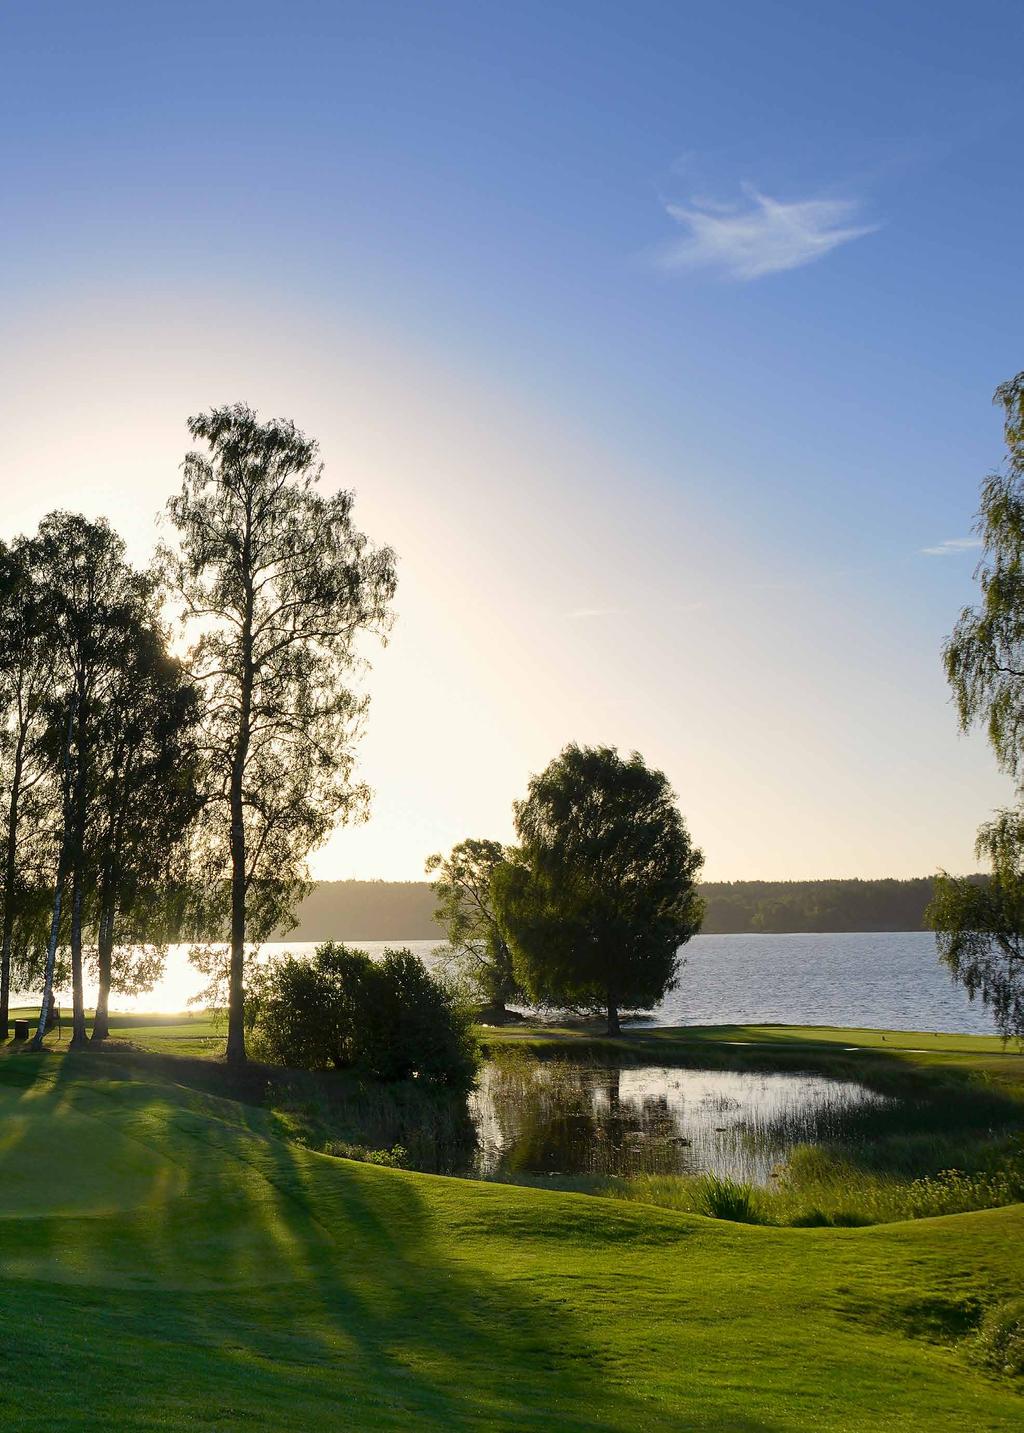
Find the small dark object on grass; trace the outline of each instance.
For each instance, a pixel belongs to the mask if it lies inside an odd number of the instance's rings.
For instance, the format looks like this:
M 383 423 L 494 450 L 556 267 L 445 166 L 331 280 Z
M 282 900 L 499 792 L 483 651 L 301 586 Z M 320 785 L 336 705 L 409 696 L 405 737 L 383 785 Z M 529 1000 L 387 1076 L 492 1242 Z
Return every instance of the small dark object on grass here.
M 29 1036 L 29 1021 L 26 1019 L 15 1019 L 14 1024 L 14 1041 L 20 1041 L 27 1040 Z

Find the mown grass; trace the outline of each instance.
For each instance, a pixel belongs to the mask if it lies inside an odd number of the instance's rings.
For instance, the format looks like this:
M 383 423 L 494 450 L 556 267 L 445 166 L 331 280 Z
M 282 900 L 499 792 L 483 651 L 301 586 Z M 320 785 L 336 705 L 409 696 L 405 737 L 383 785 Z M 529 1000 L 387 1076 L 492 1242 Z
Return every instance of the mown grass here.
M 865 1229 L 793 1229 L 746 1226 L 634 1204 L 436 1177 L 329 1158 L 283 1138 L 277 1114 L 183 1084 L 168 1058 L 12 1053 L 0 1057 L 0 1262 L 0 1355 L 4 1361 L 4 1424 L 29 1433 L 44 1429 L 428 1429 L 703 1430 L 708 1433 L 831 1433 L 890 1427 L 908 1432 L 960 1427 L 995 1433 L 1019 1428 L 1023 1405 L 1010 1377 L 969 1359 L 994 1311 L 1018 1296 L 1024 1265 L 1024 1207 Z M 32 1379 L 41 1369 L 46 1397 L 35 1398 Z

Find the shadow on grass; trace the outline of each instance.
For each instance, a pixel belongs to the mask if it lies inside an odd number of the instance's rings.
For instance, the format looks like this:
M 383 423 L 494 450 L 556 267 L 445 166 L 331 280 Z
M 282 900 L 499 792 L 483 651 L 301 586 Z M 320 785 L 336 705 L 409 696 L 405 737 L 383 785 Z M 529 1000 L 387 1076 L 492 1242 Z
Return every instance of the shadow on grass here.
M 188 1197 L 156 1198 L 111 1217 L 38 1217 L 0 1222 L 0 1257 L 18 1272 L 17 1318 L 4 1311 L 6 1357 L 16 1369 L 58 1357 L 65 1413 L 89 1390 L 89 1421 L 73 1420 L 75 1426 L 124 1427 L 414 1428 L 707 1429 L 719 1433 L 774 1433 L 769 1424 L 694 1408 L 693 1421 L 635 1393 L 635 1379 L 593 1335 L 601 1321 L 581 1319 L 550 1283 L 483 1266 L 452 1235 L 445 1208 L 472 1200 L 479 1227 L 502 1226 L 501 1194 L 483 1187 L 437 1184 L 428 1200 L 422 1178 L 336 1161 L 255 1133 L 260 1112 L 188 1096 L 159 1083 L 159 1060 L 150 1063 L 150 1081 L 93 1051 L 73 1056 L 34 1055 L 0 1060 L 0 1088 L 38 1113 L 72 1109 L 92 1123 L 84 1136 L 101 1143 L 109 1130 L 146 1146 L 188 1174 Z M 27 1411 L 22 1427 L 49 1426 L 61 1413 L 49 1397 L 36 1425 Z M 69 1149 L 59 1177 L 75 1180 L 75 1149 Z

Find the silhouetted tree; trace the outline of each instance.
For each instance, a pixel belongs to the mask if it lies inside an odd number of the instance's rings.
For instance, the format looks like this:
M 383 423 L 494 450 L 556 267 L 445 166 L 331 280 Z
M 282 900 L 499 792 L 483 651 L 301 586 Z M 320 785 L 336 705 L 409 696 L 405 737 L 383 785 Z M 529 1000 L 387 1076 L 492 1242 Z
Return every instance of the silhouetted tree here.
M 0 769 L 4 799 L 2 862 L 2 924 L 0 928 L 0 1039 L 8 1038 L 12 963 L 19 926 L 23 946 L 26 929 L 38 912 L 39 870 L 52 816 L 51 801 L 53 793 L 41 747 L 46 728 L 46 702 L 52 688 L 54 656 L 50 618 L 37 572 L 34 545 L 23 537 L 0 547 Z
M 230 949 L 227 1057 L 233 1063 L 245 1060 L 244 963 L 246 937 L 261 940 L 287 925 L 307 882 L 305 857 L 337 823 L 362 809 L 369 793 L 352 781 L 353 740 L 367 701 L 349 687 L 358 639 L 369 630 L 383 636 L 395 587 L 394 559 L 389 549 L 373 549 L 352 524 L 352 493 L 318 494 L 317 446 L 288 421 L 261 422 L 250 408 L 234 404 L 189 419 L 190 434 L 209 448 L 186 455 L 182 491 L 168 506 L 179 535 L 177 551 L 164 553 L 168 574 L 194 638 L 188 668 L 204 689 L 204 745 L 209 763 L 203 826 L 207 889 L 230 891 L 230 908 L 225 913 Z
M 514 805 L 519 850 L 495 870 L 494 888 L 499 916 L 512 948 L 516 972 L 528 992 L 538 1001 L 606 1009 L 609 1034 L 619 1032 L 619 1010 L 625 1005 L 648 1007 L 658 1002 L 675 983 L 679 948 L 700 929 L 702 906 L 695 882 L 703 857 L 691 841 L 666 776 L 647 767 L 636 752 L 626 761 L 613 749 L 569 746 L 539 775 L 531 779 L 527 799 Z
M 199 760 L 196 745 L 199 710 L 198 694 L 166 647 L 152 613 L 143 610 L 125 645 L 122 666 L 110 688 L 96 724 L 97 789 L 89 853 L 96 877 L 95 924 L 98 989 L 92 1039 L 99 1042 L 109 1034 L 108 1010 L 111 987 L 128 994 L 151 988 L 163 966 L 167 944 L 176 934 L 181 913 L 178 893 L 186 888 L 185 841 L 198 809 Z
M 73 1009 L 72 1048 L 86 1041 L 83 978 L 83 937 L 88 893 L 95 873 L 90 863 L 86 836 L 98 793 L 97 741 L 103 711 L 125 667 L 132 635 L 151 588 L 150 579 L 132 569 L 125 559 L 124 542 L 104 520 L 93 521 L 72 513 L 55 512 L 44 519 L 33 547 L 56 648 L 51 747 L 53 768 L 61 795 L 61 817 L 50 946 L 46 967 L 43 1011 L 48 1003 L 65 881 L 71 879 L 69 930 Z M 37 1037 L 40 1042 L 46 1021 L 42 1015 Z
M 524 995 L 515 975 L 511 953 L 494 906 L 492 883 L 494 872 L 506 858 L 502 844 L 492 840 L 469 838 L 455 845 L 447 857 L 435 853 L 426 860 L 426 871 L 434 875 L 433 888 L 438 900 L 434 919 L 444 928 L 448 942 L 475 990 L 485 1003 L 489 1017 L 499 1023 L 508 1018 L 507 1003 Z

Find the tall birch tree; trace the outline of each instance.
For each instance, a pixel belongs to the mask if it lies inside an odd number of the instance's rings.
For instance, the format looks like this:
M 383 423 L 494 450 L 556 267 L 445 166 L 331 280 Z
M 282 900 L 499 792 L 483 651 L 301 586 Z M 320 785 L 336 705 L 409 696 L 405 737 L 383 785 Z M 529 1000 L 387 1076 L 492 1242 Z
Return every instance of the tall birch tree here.
M 8 1039 L 12 965 L 17 925 L 37 897 L 27 873 L 35 874 L 50 822 L 53 790 L 42 748 L 46 730 L 46 704 L 53 685 L 54 654 L 49 613 L 36 567 L 34 543 L 20 538 L 0 548 L 0 780 L 3 796 L 2 869 L 2 914 L 0 918 L 0 1039 Z
M 44 999 L 36 1043 L 42 1043 L 66 885 L 70 879 L 69 941 L 72 984 L 72 1048 L 87 1040 L 84 1003 L 83 950 L 88 898 L 95 876 L 87 835 L 98 797 L 99 730 L 103 711 L 123 672 L 132 635 L 152 588 L 152 578 L 133 569 L 126 561 L 124 543 L 107 522 L 59 511 L 49 514 L 41 523 L 34 550 L 52 626 L 55 654 L 53 699 L 51 703 L 53 763 L 61 803 L 52 917 L 44 980 Z
M 192 439 L 205 446 L 186 455 L 181 492 L 167 506 L 179 540 L 164 552 L 165 568 L 191 638 L 188 669 L 204 691 L 202 742 L 207 768 L 201 848 L 208 892 L 226 892 L 223 920 L 228 949 L 228 1062 L 245 1061 L 244 970 L 246 941 L 262 941 L 294 920 L 292 911 L 307 886 L 306 858 L 336 824 L 363 811 L 369 792 L 353 779 L 353 746 L 368 700 L 351 688 L 364 634 L 386 635 L 396 583 L 393 552 L 370 544 L 352 523 L 353 494 L 344 490 L 326 496 L 317 489 L 322 474 L 317 445 L 286 419 L 261 422 L 253 410 L 238 403 L 197 415 L 188 424 Z

